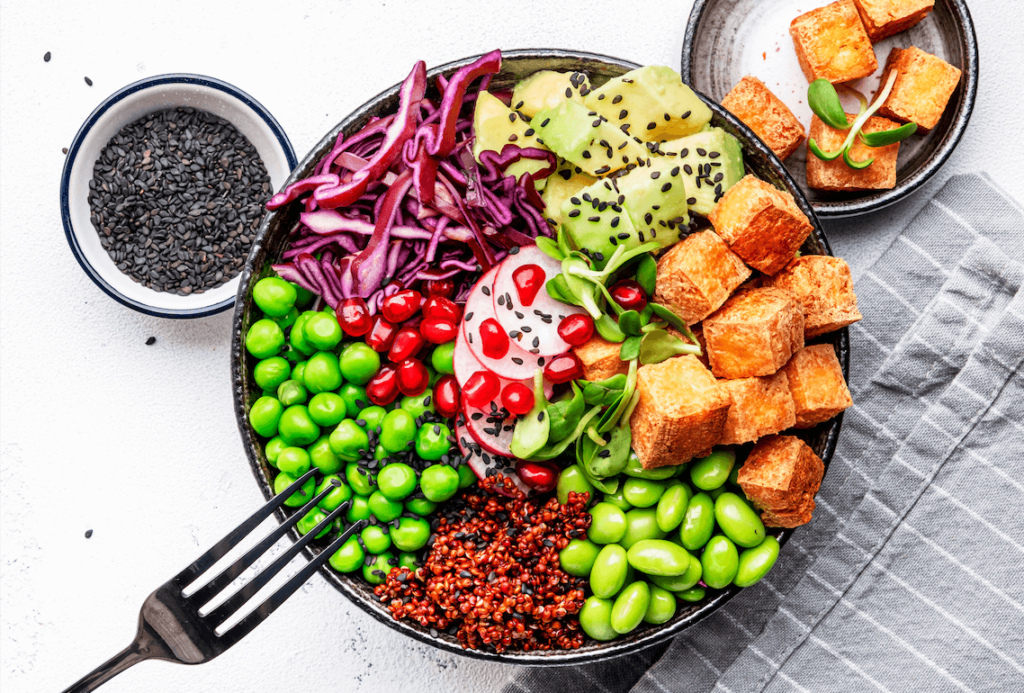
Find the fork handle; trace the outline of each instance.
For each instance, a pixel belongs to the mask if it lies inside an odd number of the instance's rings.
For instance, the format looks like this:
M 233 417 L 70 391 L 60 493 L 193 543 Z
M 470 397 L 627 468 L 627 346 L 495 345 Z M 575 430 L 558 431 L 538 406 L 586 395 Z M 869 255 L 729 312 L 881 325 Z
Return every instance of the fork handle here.
M 138 642 L 136 642 L 107 661 L 64 691 L 64 693 L 87 693 L 94 690 L 107 681 L 130 667 L 144 660 L 151 658 L 152 654 L 140 650 Z

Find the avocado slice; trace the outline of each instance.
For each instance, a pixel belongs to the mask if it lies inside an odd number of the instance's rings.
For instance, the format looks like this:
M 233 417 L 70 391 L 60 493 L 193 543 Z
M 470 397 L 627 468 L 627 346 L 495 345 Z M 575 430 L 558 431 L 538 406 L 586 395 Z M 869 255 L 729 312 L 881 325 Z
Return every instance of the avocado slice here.
M 679 240 L 679 232 L 688 228 L 689 221 L 686 184 L 681 162 L 676 157 L 654 156 L 649 166 L 638 167 L 617 178 L 615 184 L 619 192 L 625 198 L 623 204 L 637 233 L 638 243 L 656 240 L 665 248 Z
M 564 222 L 561 209 L 564 202 L 574 195 L 578 194 L 585 188 L 594 183 L 597 179 L 583 172 L 581 168 L 561 159 L 555 173 L 547 178 L 547 184 L 542 195 L 545 205 L 544 216 L 555 229 Z
M 504 146 L 511 143 L 523 148 L 533 147 L 548 150 L 539 140 L 531 125 L 499 99 L 488 92 L 483 91 L 478 94 L 474 112 L 474 125 L 475 141 L 473 147 L 474 156 L 479 163 L 482 151 L 501 152 Z M 548 166 L 547 161 L 535 160 L 520 160 L 510 165 L 504 172 L 518 179 L 523 173 L 534 174 Z M 543 180 L 535 180 L 535 184 L 539 189 Z
M 518 82 L 514 89 L 511 102 L 514 109 L 530 118 L 535 117 L 540 111 L 557 106 L 559 102 L 567 98 L 582 103 L 584 97 L 592 90 L 588 78 L 583 72 L 559 72 L 548 70 L 541 70 Z
M 744 176 L 745 172 L 740 143 L 736 138 L 720 128 L 714 127 L 709 130 L 678 139 L 663 143 L 659 150 L 667 157 L 675 156 L 682 165 L 688 198 L 687 202 L 691 211 L 706 216 L 711 212 L 723 194 Z
M 531 123 L 536 129 L 540 142 L 591 176 L 601 176 L 647 161 L 649 154 L 640 142 L 609 123 L 604 118 L 575 101 L 564 99 L 555 107 L 540 111 Z
M 623 245 L 630 249 L 642 244 L 628 212 L 622 205 L 625 199 L 623 194 L 616 189 L 614 179 L 603 179 L 597 181 L 564 202 L 561 209 L 564 229 L 568 233 L 571 244 L 591 257 L 596 267 L 601 268 L 618 246 Z

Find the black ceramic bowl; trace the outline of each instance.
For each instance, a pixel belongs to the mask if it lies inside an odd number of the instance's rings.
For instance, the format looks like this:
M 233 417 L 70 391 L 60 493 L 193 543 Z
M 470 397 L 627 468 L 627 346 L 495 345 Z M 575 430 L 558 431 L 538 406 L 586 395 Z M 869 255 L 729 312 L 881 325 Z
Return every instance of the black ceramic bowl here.
M 681 75 L 686 83 L 718 102 L 747 74 L 758 77 L 791 108 L 807 129 L 811 114 L 806 105 L 806 80 L 798 65 L 787 26 L 797 16 L 827 2 L 823 0 L 808 3 L 801 0 L 696 0 L 687 25 L 683 46 Z M 845 217 L 863 214 L 886 207 L 922 188 L 947 160 L 965 132 L 974 106 L 978 83 L 978 52 L 973 24 L 965 0 L 935 0 L 934 10 L 917 26 L 876 43 L 874 49 L 881 70 L 892 47 L 906 48 L 912 45 L 940 57 L 962 71 L 961 79 L 938 125 L 926 135 L 916 135 L 901 143 L 898 161 L 896 187 L 890 190 L 845 193 L 814 190 L 806 186 L 806 144 L 802 146 L 784 163 L 820 217 Z M 877 80 L 877 76 L 852 83 L 871 100 Z
M 594 661 L 633 652 L 669 638 L 707 616 L 741 591 L 735 587 L 713 593 L 702 604 L 681 603 L 675 618 L 661 626 L 645 625 L 616 641 L 601 643 L 589 641 L 579 650 L 497 654 L 489 651 L 464 650 L 453 636 L 430 637 L 427 629 L 406 621 L 396 621 L 373 594 L 370 586 L 359 578 L 351 578 L 324 567 L 321 574 L 334 587 L 376 619 L 402 633 L 442 649 L 482 659 L 527 665 L 560 665 Z M 252 378 L 254 359 L 244 350 L 244 336 L 258 312 L 251 299 L 251 290 L 256 281 L 270 273 L 269 265 L 283 252 L 288 233 L 296 223 L 299 210 L 296 204 L 266 214 L 241 277 L 233 324 L 232 372 L 235 412 L 244 447 L 257 482 L 268 500 L 273 494 L 271 482 L 274 470 L 267 464 L 262 445 L 248 422 L 247 410 L 260 393 Z M 561 50 L 520 50 L 505 52 L 501 73 L 491 82 L 491 89 L 510 89 L 517 80 L 541 69 L 587 71 L 595 86 L 638 66 L 632 63 L 604 56 Z M 827 241 L 811 207 L 784 168 L 746 127 L 716 104 L 708 101 L 714 113 L 712 122 L 739 137 L 749 171 L 780 188 L 790 191 L 816 228 L 801 250 L 807 254 L 831 254 Z M 288 183 L 309 175 L 317 162 L 329 152 L 339 132 L 356 132 L 373 116 L 387 114 L 397 106 L 397 85 L 369 101 L 334 127 L 293 171 Z M 842 421 L 838 418 L 801 434 L 827 465 L 833 453 Z M 837 351 L 845 373 L 848 365 L 848 335 L 846 329 L 826 336 Z M 476 56 L 430 70 L 431 81 L 437 74 L 449 74 L 475 60 Z M 773 532 L 782 543 L 788 539 L 790 531 Z M 319 550 L 314 542 L 311 554 Z

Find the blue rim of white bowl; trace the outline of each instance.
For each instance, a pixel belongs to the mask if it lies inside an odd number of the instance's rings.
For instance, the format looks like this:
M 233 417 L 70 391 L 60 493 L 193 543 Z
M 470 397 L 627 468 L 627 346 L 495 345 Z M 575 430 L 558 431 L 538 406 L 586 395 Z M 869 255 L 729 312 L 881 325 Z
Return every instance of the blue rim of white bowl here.
M 72 171 L 83 140 L 101 117 L 114 105 L 128 96 L 153 86 L 168 84 L 193 84 L 208 87 L 225 93 L 241 101 L 262 119 L 271 130 L 285 154 L 290 171 L 297 166 L 297 158 L 289 139 L 278 122 L 263 105 L 247 93 L 221 80 L 203 75 L 184 73 L 169 73 L 143 79 L 123 87 L 101 102 L 81 126 L 68 150 L 61 178 L 60 191 L 61 216 L 66 238 L 76 260 L 93 282 L 106 294 L 123 305 L 147 315 L 175 319 L 184 319 L 210 316 L 227 310 L 234 305 L 236 298 L 232 296 L 214 305 L 190 309 L 158 309 L 125 296 L 111 286 L 86 258 L 79 245 L 70 217 L 69 185 Z

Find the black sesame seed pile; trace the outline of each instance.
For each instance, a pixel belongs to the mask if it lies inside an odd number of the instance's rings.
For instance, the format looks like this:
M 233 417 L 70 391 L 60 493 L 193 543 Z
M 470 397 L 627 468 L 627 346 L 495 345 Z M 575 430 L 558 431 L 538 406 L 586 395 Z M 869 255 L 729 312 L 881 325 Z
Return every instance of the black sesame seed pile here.
M 103 246 L 121 271 L 150 289 L 182 295 L 199 293 L 223 284 L 240 272 L 263 214 L 263 205 L 272 193 L 267 169 L 250 141 L 226 120 L 193 108 L 175 108 L 151 114 L 126 126 L 110 140 L 99 156 L 90 185 L 91 219 Z

